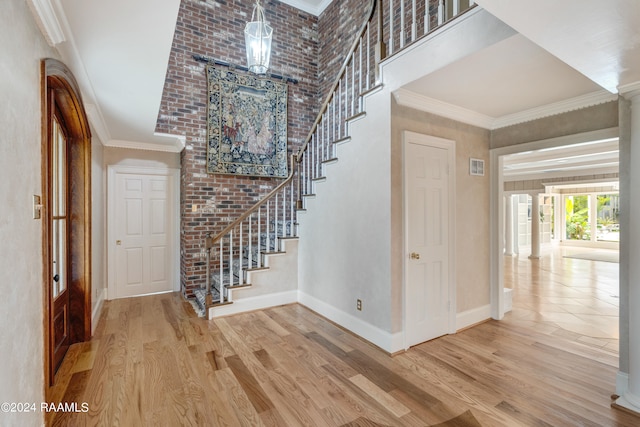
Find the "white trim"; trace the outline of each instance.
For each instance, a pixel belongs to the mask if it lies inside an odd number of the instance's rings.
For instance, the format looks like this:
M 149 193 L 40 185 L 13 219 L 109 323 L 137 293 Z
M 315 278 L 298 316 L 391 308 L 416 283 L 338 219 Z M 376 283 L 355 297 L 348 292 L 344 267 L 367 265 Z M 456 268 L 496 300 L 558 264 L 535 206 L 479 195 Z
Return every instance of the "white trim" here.
M 173 291 L 180 291 L 180 182 L 180 169 L 165 167 L 154 167 L 107 165 L 107 217 L 106 221 L 107 225 L 107 298 L 111 300 L 116 298 L 115 280 L 115 244 L 116 236 L 113 227 L 113 220 L 115 217 L 115 200 L 116 194 L 115 185 L 116 173 L 128 174 L 159 175 L 172 177 L 171 190 L 173 210 L 173 230 L 171 244 L 173 248 L 173 252 L 169 261 L 173 269 Z
M 298 9 L 306 12 L 311 14 L 315 16 L 319 16 L 332 2 L 332 0 L 322 0 L 319 2 L 316 0 L 313 1 L 309 0 L 282 0 L 282 2 Z
M 98 302 L 94 308 L 92 312 L 92 326 L 91 335 L 93 336 L 97 327 L 98 322 L 101 314 L 105 299 L 106 295 L 106 288 L 102 288 L 102 292 L 100 294 L 98 298 Z
M 461 122 L 487 129 L 491 129 L 495 120 L 493 117 L 482 114 L 475 111 L 412 92 L 401 87 L 392 94 L 399 105 L 430 113 Z
M 605 90 L 595 92 L 530 109 L 500 117 L 494 120 L 491 128 L 492 130 L 555 115 L 585 108 L 617 100 L 618 94 L 613 94 Z
M 554 103 L 495 118 L 475 111 L 400 88 L 393 93 L 396 102 L 401 105 L 486 129 L 493 130 L 535 120 L 617 100 L 618 95 L 604 90 L 591 93 Z
M 618 92 L 623 96 L 629 93 L 637 91 L 640 91 L 640 81 L 635 82 L 618 86 Z
M 288 304 L 296 303 L 298 299 L 298 290 L 293 290 L 284 292 L 262 295 L 234 300 L 232 304 L 210 307 L 207 319 L 213 319 L 218 317 L 225 316 L 263 309 Z
M 482 306 L 459 313 L 457 313 L 456 318 L 456 331 L 463 329 L 484 321 L 491 318 L 491 304 L 486 305 Z
M 90 103 L 85 103 L 85 110 L 90 123 L 92 126 L 93 133 L 96 134 L 102 145 L 106 145 L 107 142 L 111 140 L 111 136 L 101 111 L 96 104 Z
M 393 333 L 383 330 L 348 313 L 342 311 L 331 305 L 317 299 L 301 291 L 298 291 L 298 303 L 305 306 L 350 331 L 370 342 L 389 353 L 393 353 L 404 350 L 404 337 L 402 332 L 397 333 Z
M 616 393 L 618 396 L 622 396 L 627 392 L 628 388 L 629 378 L 629 374 L 621 371 L 618 371 L 616 377 Z
M 449 293 L 448 297 L 449 303 L 448 329 L 449 333 L 456 333 L 456 308 L 457 304 L 456 295 L 456 239 L 456 146 L 455 141 L 410 131 L 404 130 L 402 134 L 402 183 L 403 237 L 403 253 L 402 290 L 403 294 L 402 325 L 403 349 L 407 349 L 411 346 L 407 343 L 406 333 L 407 329 L 407 283 L 407 274 L 410 250 L 407 246 L 407 233 L 408 213 L 406 207 L 405 159 L 406 145 L 411 137 L 413 142 L 418 144 L 447 150 L 448 156 L 448 196 L 448 214 L 449 219 L 448 230 L 449 241 L 448 246 L 449 250 L 448 257 Z
M 42 33 L 50 46 L 54 47 L 59 44 L 66 41 L 65 34 L 59 22 L 58 17 L 50 0 L 28 0 L 27 2 L 31 10 Z
M 185 148 L 185 138 L 181 136 L 162 134 L 155 134 L 156 136 L 167 137 L 167 144 L 133 141 L 111 139 L 103 144 L 106 146 L 111 147 L 145 150 L 150 151 L 154 151 L 179 153 Z

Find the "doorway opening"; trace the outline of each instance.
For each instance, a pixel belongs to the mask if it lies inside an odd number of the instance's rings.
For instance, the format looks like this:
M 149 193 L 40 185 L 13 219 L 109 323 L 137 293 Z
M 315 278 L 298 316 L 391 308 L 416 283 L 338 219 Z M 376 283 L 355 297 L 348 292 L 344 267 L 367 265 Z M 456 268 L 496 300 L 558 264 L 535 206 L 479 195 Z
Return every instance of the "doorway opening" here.
M 565 336 L 584 341 L 588 345 L 606 346 L 617 353 L 619 302 L 617 251 L 618 230 L 617 219 L 619 200 L 617 193 L 618 171 L 618 147 L 617 128 L 491 150 L 494 179 L 492 185 L 492 316 L 499 319 L 514 306 L 511 316 L 526 321 L 527 317 L 545 320 L 550 329 L 559 328 Z M 532 231 L 535 220 L 538 248 L 534 248 Z M 533 214 L 532 204 L 538 204 L 537 215 Z M 540 256 L 526 257 L 537 252 Z

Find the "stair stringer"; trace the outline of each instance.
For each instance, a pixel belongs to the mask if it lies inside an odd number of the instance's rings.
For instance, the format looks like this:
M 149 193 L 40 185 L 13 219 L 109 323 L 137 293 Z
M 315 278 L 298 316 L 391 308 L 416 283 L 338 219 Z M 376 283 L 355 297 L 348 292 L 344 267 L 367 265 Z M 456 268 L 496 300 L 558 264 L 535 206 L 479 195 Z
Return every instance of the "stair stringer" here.
M 224 316 L 286 304 L 297 302 L 298 276 L 298 238 L 281 238 L 282 252 L 264 254 L 266 268 L 251 270 L 247 271 L 247 282 L 250 286 L 229 290 L 231 304 L 209 307 L 208 319 Z

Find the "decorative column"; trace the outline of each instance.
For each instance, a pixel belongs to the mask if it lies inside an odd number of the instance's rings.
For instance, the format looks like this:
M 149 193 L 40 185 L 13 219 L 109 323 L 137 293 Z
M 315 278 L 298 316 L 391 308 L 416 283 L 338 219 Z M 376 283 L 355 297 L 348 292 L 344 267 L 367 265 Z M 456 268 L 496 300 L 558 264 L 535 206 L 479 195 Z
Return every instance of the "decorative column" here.
M 508 256 L 512 256 L 513 254 L 513 215 L 513 199 L 512 195 L 507 195 L 505 198 L 505 249 L 504 254 Z
M 591 232 L 591 242 L 597 242 L 597 234 L 598 230 L 597 225 L 597 194 L 591 193 L 593 194 L 589 194 L 589 220 Z
M 635 412 L 640 413 L 640 198 L 636 190 L 629 193 L 629 228 L 624 232 L 628 234 L 629 243 L 628 270 L 629 285 L 628 294 L 629 340 L 628 346 L 629 358 L 628 386 L 623 395 L 616 400 L 616 404 Z M 634 189 L 640 188 L 640 90 L 636 90 L 624 96 L 631 101 L 631 134 L 629 168 L 629 188 Z
M 513 251 L 514 255 L 519 255 L 519 247 L 520 243 L 519 242 L 520 222 L 519 201 L 519 195 L 516 195 L 512 198 L 513 220 L 513 228 L 514 226 L 512 237 L 513 235 Z
M 531 259 L 536 259 L 540 258 L 540 211 L 539 194 L 535 193 L 536 194 L 532 194 L 532 206 L 531 229 L 531 255 L 528 257 Z

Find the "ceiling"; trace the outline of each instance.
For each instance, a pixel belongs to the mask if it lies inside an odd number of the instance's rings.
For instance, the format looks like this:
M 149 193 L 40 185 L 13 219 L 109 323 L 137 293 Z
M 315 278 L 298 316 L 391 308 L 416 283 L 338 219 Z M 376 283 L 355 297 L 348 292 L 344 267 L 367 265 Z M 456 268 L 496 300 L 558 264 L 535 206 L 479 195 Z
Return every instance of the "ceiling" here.
M 505 182 L 511 181 L 544 180 L 549 179 L 599 175 L 618 173 L 619 157 L 618 139 L 613 137 L 605 139 L 512 154 L 503 156 L 503 178 Z
M 414 82 L 403 89 L 415 96 L 469 111 L 483 118 L 481 125 L 490 129 L 550 113 L 549 105 L 567 109 L 566 100 L 601 102 L 615 98 L 618 87 L 626 87 L 640 81 L 640 3 L 636 0 L 566 0 L 559 3 L 554 0 L 480 0 L 476 2 L 521 33 Z M 28 0 L 45 35 L 73 70 L 80 84 L 93 130 L 105 145 L 180 152 L 185 144 L 179 137 L 154 134 L 180 0 Z M 332 0 L 282 0 L 317 16 Z

